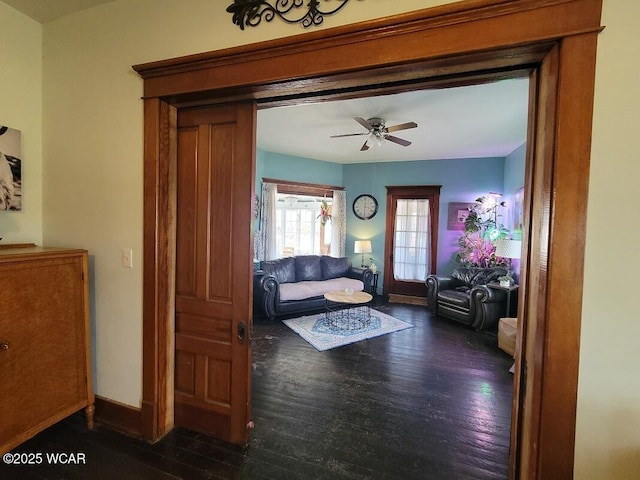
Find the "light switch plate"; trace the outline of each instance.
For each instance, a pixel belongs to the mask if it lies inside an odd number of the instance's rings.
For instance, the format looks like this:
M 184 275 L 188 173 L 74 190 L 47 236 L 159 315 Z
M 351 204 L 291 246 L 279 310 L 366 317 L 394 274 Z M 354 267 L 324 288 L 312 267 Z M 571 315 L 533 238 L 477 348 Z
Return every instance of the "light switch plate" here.
M 133 267 L 132 254 L 132 249 L 128 248 L 123 248 L 122 251 L 122 266 L 126 268 L 131 268 Z

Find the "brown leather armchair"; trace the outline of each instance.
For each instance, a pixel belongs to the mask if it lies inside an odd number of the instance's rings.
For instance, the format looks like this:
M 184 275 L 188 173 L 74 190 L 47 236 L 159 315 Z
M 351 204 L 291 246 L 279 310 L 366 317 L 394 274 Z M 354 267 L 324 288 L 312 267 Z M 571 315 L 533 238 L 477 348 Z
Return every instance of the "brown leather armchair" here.
M 431 275 L 426 278 L 428 308 L 434 314 L 451 319 L 472 327 L 477 330 L 496 330 L 499 318 L 504 315 L 507 300 L 505 291 L 486 287 L 489 282 L 497 282 L 498 277 L 505 275 L 508 271 L 503 267 L 491 267 L 487 268 L 475 267 L 457 267 L 450 277 Z

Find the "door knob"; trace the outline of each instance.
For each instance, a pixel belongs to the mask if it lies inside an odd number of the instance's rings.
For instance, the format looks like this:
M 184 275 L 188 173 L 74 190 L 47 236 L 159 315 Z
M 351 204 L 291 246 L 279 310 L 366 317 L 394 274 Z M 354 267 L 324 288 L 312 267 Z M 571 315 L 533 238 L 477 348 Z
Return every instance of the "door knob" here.
M 8 350 L 9 348 L 9 343 L 8 341 L 0 340 L 0 350 Z

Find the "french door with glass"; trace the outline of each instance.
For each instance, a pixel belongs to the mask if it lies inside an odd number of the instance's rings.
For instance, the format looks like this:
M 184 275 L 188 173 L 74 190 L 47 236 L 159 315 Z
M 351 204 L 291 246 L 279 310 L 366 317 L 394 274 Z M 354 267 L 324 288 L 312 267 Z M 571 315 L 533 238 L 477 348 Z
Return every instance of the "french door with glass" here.
M 422 297 L 426 298 L 426 276 L 435 272 L 437 259 L 438 219 L 440 186 L 399 186 L 397 187 L 387 187 L 387 209 L 385 254 L 384 293 L 389 294 Z

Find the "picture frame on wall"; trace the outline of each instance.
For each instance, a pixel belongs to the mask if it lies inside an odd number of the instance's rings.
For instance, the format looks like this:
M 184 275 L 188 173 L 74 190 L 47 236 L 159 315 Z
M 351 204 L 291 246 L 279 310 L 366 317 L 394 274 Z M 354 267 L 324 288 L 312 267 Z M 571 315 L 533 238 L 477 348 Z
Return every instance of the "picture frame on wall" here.
M 18 211 L 22 210 L 22 185 L 21 144 L 21 131 L 5 126 L 0 126 L 0 211 Z
M 465 230 L 465 221 L 469 214 L 470 210 L 475 204 L 474 202 L 449 202 L 447 230 Z
M 517 189 L 514 196 L 513 221 L 513 227 L 512 231 L 517 234 L 521 235 L 523 230 L 524 222 L 524 187 L 520 187 L 522 188 Z

